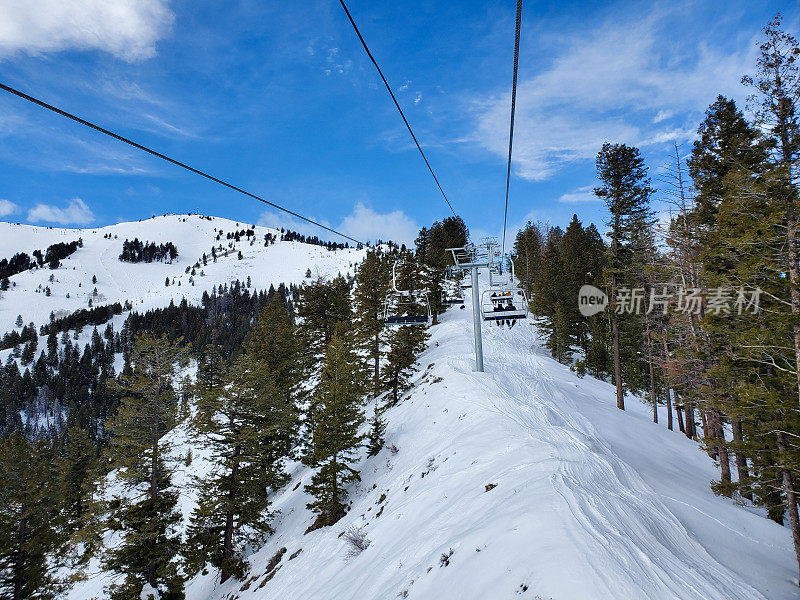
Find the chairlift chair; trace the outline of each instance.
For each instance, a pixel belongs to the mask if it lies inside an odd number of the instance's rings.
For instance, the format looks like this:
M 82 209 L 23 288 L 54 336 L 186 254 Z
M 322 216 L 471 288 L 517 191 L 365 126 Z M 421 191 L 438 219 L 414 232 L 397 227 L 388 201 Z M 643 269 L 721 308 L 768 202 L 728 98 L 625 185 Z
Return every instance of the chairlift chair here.
M 502 289 L 487 289 L 482 293 L 481 302 L 481 308 L 482 316 L 484 321 L 500 321 L 522 319 L 526 319 L 529 313 L 527 297 L 522 289 L 518 288 L 507 287 Z
M 442 293 L 442 304 L 447 305 L 456 305 L 463 304 L 464 300 L 463 295 L 460 288 L 456 285 L 457 286 L 446 286 Z
M 427 297 L 427 293 L 415 294 L 411 298 L 404 296 L 391 294 L 386 297 L 384 303 L 382 322 L 388 326 L 401 326 L 405 325 L 418 326 L 426 326 L 431 324 L 432 320 L 432 314 L 430 304 Z M 424 312 L 419 310 L 420 306 L 424 307 Z
M 416 326 L 426 326 L 431 324 L 432 320 L 431 306 L 426 292 L 422 292 L 407 290 L 401 290 L 397 288 L 397 279 L 396 268 L 399 261 L 393 264 L 392 285 L 392 291 L 385 297 L 382 318 L 383 323 L 388 326 L 401 326 L 405 325 Z M 423 306 L 423 311 L 418 310 Z

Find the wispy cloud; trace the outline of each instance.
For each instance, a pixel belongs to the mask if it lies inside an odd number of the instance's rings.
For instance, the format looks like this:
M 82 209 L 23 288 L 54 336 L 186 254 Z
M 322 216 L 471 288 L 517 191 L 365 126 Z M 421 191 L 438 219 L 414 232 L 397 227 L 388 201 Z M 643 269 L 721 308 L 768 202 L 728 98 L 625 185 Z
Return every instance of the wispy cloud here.
M 44 222 L 47 223 L 51 222 L 63 225 L 73 224 L 82 225 L 89 224 L 95 220 L 94 214 L 85 202 L 80 198 L 75 198 L 70 200 L 66 207 L 59 207 L 52 205 L 40 203 L 28 211 L 28 221 L 32 223 Z
M 100 50 L 131 62 L 153 57 L 156 53 L 155 43 L 167 34 L 175 18 L 168 7 L 168 0 L 26 0 L 22 2 L 15 0 L 0 0 L 0 55 L 8 56 L 20 52 L 35 55 L 72 49 L 85 50 Z
M 612 18 L 592 29 L 558 41 L 562 51 L 555 56 L 549 67 L 534 77 L 520 82 L 518 88 L 515 139 L 515 167 L 517 175 L 530 180 L 545 180 L 565 165 L 594 158 L 603 142 L 622 142 L 638 145 L 658 144 L 666 141 L 691 139 L 695 131 L 675 122 L 705 108 L 718 93 L 741 94 L 739 79 L 754 62 L 755 45 L 746 39 L 738 51 L 707 47 L 699 43 L 671 44 L 667 15 L 654 10 L 645 19 L 624 21 Z M 507 133 L 510 92 L 476 103 L 477 120 L 476 137 L 485 148 L 502 157 L 507 151 Z
M 594 186 L 589 185 L 587 186 L 580 187 L 570 192 L 562 194 L 558 199 L 559 202 L 564 203 L 595 202 L 599 201 L 599 198 L 594 194 L 593 190 Z
M 196 138 L 196 134 L 186 129 L 178 127 L 160 118 L 150 114 L 145 114 L 144 117 L 149 121 L 150 121 L 167 132 L 175 134 L 181 137 Z

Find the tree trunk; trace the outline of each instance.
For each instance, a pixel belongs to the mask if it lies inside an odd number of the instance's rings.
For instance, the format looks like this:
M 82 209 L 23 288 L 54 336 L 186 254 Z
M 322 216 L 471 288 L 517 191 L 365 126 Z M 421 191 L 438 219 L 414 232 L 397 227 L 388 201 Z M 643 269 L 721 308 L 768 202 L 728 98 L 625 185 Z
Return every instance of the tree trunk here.
M 657 401 L 655 385 L 655 380 L 653 360 L 653 354 L 652 341 L 650 332 L 649 319 L 645 315 L 646 329 L 646 333 L 648 356 L 648 362 L 650 385 L 650 399 L 653 406 L 653 419 L 654 423 L 658 423 Z
M 232 574 L 232 567 L 231 563 L 233 554 L 234 511 L 233 507 L 236 496 L 240 449 L 239 446 L 235 446 L 233 458 L 234 460 L 229 481 L 228 500 L 228 507 L 226 513 L 226 520 L 223 539 L 223 547 L 221 572 L 220 579 L 221 583 L 226 581 Z
M 743 433 L 741 420 L 738 418 L 731 418 L 734 446 L 735 444 L 735 460 L 739 483 L 739 489 L 741 496 L 749 500 L 753 500 L 752 491 L 749 482 L 750 477 L 746 458 L 742 452 Z
M 686 434 L 686 431 L 684 423 L 682 407 L 677 404 L 677 394 L 676 397 L 676 402 L 675 409 L 678 421 L 679 431 Z
M 27 518 L 21 518 L 17 530 L 17 551 L 14 559 L 13 582 L 13 600 L 23 600 L 23 596 L 25 580 L 23 577 L 24 568 L 24 564 L 27 557 L 26 545 L 27 529 Z M 27 505 L 23 501 L 20 512 L 24 515 L 27 511 Z
M 673 426 L 672 403 L 670 391 L 670 379 L 667 370 L 664 366 L 668 365 L 669 357 L 668 347 L 665 335 L 662 338 L 663 355 L 662 368 L 662 374 L 664 379 L 666 395 L 667 423 L 668 430 L 673 430 Z M 664 332 L 662 326 L 662 334 Z
M 673 417 L 672 408 L 671 395 L 669 387 L 665 387 L 666 395 L 666 400 L 667 422 L 667 426 L 669 430 L 673 430 Z
M 798 565 L 798 571 L 800 574 L 800 517 L 798 516 L 797 499 L 792 476 L 788 469 L 782 469 L 782 477 L 783 489 L 786 496 L 786 504 L 789 516 L 792 535 L 795 552 Z M 786 449 L 785 434 L 781 432 L 777 433 L 779 451 L 783 453 Z
M 695 421 L 694 408 L 692 402 L 684 402 L 685 416 L 685 432 L 686 436 L 692 439 L 696 439 L 696 425 Z
M 624 401 L 619 342 L 618 317 L 616 310 L 617 284 L 617 273 L 612 270 L 611 303 L 611 307 L 613 353 L 617 406 L 620 410 L 624 410 Z M 616 263 L 619 251 L 619 241 L 615 235 L 611 245 L 612 249 L 612 268 L 617 269 Z M 615 215 L 614 231 L 619 231 L 620 227 L 620 219 L 619 215 Z
M 380 334 L 379 330 L 376 330 L 373 342 L 374 364 L 374 395 L 376 398 L 379 394 L 380 384 Z
M 721 473 L 721 482 L 730 488 L 731 480 L 730 459 L 726 441 L 724 435 L 723 419 L 722 414 L 719 410 L 714 409 L 709 417 L 712 419 L 713 430 L 714 436 L 718 442 L 716 446 L 717 452 L 719 458 Z
M 703 437 L 706 438 L 714 437 L 714 432 L 710 430 L 709 420 L 707 412 L 701 408 L 698 408 L 701 420 L 701 424 L 703 431 Z M 717 459 L 717 452 L 716 448 L 713 444 L 711 445 L 707 445 L 707 452 L 712 459 Z
M 615 313 L 612 317 L 612 332 L 613 346 L 614 370 L 616 390 L 617 408 L 624 410 L 624 400 L 621 370 L 621 366 L 619 342 L 619 335 L 617 323 L 617 317 Z

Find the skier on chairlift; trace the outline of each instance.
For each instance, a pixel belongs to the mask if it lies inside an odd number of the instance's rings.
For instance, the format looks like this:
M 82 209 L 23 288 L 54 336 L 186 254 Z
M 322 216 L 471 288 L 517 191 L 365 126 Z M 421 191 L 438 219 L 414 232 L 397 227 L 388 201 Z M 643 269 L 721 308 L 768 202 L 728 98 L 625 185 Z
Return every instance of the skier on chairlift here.
M 514 311 L 517 309 L 516 308 L 511 300 L 509 300 L 504 310 L 509 311 Z M 516 318 L 512 319 L 507 319 L 506 322 L 508 325 L 510 330 L 513 327 L 517 320 Z
M 504 308 L 502 304 L 502 300 L 500 300 L 495 303 L 493 311 L 496 312 L 500 312 L 504 311 Z M 502 319 L 498 319 L 496 320 L 498 327 L 502 327 L 505 321 Z M 496 297 L 496 294 L 492 294 L 493 297 Z

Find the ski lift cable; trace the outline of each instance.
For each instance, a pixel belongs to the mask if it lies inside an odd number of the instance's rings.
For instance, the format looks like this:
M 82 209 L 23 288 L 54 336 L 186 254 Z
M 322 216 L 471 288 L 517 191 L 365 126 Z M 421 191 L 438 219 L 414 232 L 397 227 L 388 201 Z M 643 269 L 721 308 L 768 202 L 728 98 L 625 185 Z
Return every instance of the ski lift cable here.
M 501 258 L 504 254 L 505 245 L 506 239 L 507 216 L 511 171 L 515 110 L 518 68 L 518 64 L 521 24 L 522 0 L 517 0 L 516 19 L 515 46 L 514 56 L 513 77 L 511 105 L 507 171 L 507 176 L 505 198 L 504 221 Z
M 366 245 L 365 243 L 291 210 L 278 205 L 232 184 L 163 154 L 157 151 L 106 129 L 45 102 L 4 84 L 0 82 L 0 89 L 10 93 L 90 128 L 173 164 L 270 206 L 278 210 L 298 218 L 306 222 L 349 240 L 357 244 Z
M 406 117 L 395 96 L 382 71 L 372 54 L 345 3 L 344 0 L 339 0 L 366 53 L 378 72 L 382 80 L 405 124 L 424 161 L 444 199 L 454 216 L 458 217 L 454 210 L 419 143 Z

